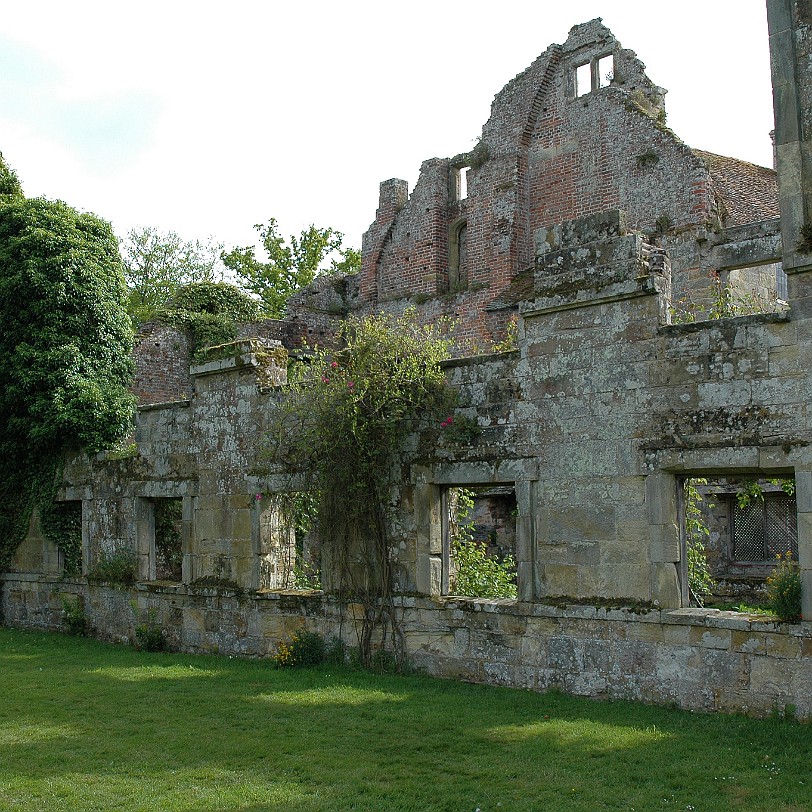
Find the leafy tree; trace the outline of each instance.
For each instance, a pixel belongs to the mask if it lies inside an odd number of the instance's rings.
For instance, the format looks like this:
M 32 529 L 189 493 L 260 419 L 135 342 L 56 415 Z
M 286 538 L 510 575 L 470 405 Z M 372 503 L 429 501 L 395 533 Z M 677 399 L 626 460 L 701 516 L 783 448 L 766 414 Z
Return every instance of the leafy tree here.
M 208 239 L 205 243 L 198 240 L 185 242 L 174 230 L 163 233 L 153 227 L 140 227 L 129 231 L 121 246 L 125 275 L 128 287 L 127 309 L 136 324 L 151 318 L 159 308 L 164 307 L 179 286 L 193 282 L 211 282 L 222 278 L 223 272 L 221 257 L 223 245 Z
M 254 226 L 260 236 L 262 245 L 268 257 L 267 263 L 258 259 L 253 246 L 237 247 L 221 255 L 225 266 L 233 272 L 242 288 L 260 298 L 265 316 L 273 318 L 284 318 L 288 298 L 298 290 L 308 285 L 321 273 L 356 273 L 360 267 L 360 252 L 355 249 L 343 247 L 343 234 L 331 228 L 321 229 L 311 225 L 300 233 L 299 237 L 291 236 L 289 246 L 279 233 L 276 219 L 271 218 L 267 225 L 258 224 Z
M 125 289 L 117 241 L 109 224 L 90 214 L 80 213 L 61 201 L 25 198 L 13 172 L 0 161 L 0 405 L 0 570 L 4 569 L 26 530 L 35 499 L 52 498 L 56 471 L 65 451 L 80 448 L 95 451 L 110 447 L 130 431 L 134 400 L 128 391 L 132 370 L 132 329 L 123 305 Z

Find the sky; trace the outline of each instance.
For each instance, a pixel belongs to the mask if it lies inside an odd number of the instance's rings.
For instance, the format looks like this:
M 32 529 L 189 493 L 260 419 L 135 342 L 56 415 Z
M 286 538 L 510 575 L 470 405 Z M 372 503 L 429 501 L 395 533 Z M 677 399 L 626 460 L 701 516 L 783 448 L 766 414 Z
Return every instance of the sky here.
M 688 145 L 772 167 L 771 131 L 773 122 L 765 0 L 688 0 L 667 4 L 628 0 L 550 0 L 453 3 L 423 0 L 400 3 L 311 0 L 232 0 L 214 3 L 182 0 L 70 0 L 0 1 L 0 150 L 19 176 L 27 195 L 57 198 L 111 221 L 119 237 L 142 225 L 177 231 L 185 240 L 212 238 L 228 247 L 255 243 L 254 225 L 275 217 L 284 236 L 313 224 L 343 231 L 346 243 L 360 248 L 362 235 L 374 218 L 380 182 L 397 176 L 415 184 L 422 160 L 470 151 L 489 116 L 493 96 L 552 43 L 563 43 L 571 26 L 600 16 L 624 46 L 637 52 L 653 82 L 667 89 L 668 124 Z

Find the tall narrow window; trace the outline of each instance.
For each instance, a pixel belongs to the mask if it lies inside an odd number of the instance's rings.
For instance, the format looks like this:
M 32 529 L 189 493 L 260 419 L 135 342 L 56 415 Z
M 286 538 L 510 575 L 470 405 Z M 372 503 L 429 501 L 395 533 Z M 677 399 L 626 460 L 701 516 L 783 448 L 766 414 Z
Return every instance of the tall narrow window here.
M 579 97 L 592 91 L 591 64 L 587 63 L 576 68 L 575 75 L 575 96 Z
M 463 220 L 451 225 L 449 237 L 449 289 L 453 292 L 467 289 L 468 283 L 468 251 L 467 222 Z

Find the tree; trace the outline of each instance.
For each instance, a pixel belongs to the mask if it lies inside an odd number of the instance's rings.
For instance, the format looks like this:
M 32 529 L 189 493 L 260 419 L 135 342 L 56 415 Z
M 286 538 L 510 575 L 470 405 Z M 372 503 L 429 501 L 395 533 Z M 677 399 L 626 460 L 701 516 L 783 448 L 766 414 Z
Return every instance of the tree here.
M 0 401 L 0 570 L 4 569 L 26 531 L 34 501 L 52 498 L 56 473 L 65 451 L 83 448 L 92 452 L 111 447 L 132 430 L 133 399 L 127 390 L 132 376 L 132 329 L 124 307 L 125 287 L 116 239 L 109 224 L 90 214 L 80 213 L 61 201 L 25 198 L 13 173 L 0 159 Z
M 360 252 L 355 249 L 343 247 L 343 234 L 331 228 L 321 229 L 311 225 L 300 233 L 300 237 L 291 236 L 289 246 L 279 233 L 276 219 L 271 218 L 266 226 L 258 223 L 254 227 L 260 235 L 262 245 L 268 256 L 267 263 L 257 259 L 254 247 L 237 247 L 221 255 L 225 266 L 234 273 L 240 285 L 248 292 L 259 298 L 265 315 L 272 318 L 284 318 L 288 298 L 298 290 L 308 285 L 321 273 L 356 273 L 360 267 Z
M 205 243 L 198 240 L 184 242 L 174 230 L 163 233 L 153 227 L 141 227 L 130 230 L 121 245 L 125 276 L 128 288 L 127 309 L 136 324 L 151 318 L 158 309 L 166 305 L 179 286 L 194 282 L 210 282 L 222 279 L 223 271 L 221 257 L 223 245 L 215 242 L 210 237 Z

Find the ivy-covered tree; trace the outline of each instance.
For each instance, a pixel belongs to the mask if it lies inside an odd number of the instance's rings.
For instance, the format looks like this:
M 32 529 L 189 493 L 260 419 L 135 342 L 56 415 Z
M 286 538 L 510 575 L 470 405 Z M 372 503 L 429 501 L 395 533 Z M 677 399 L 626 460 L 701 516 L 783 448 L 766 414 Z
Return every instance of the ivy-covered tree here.
M 109 224 L 90 214 L 81 213 L 60 201 L 25 197 L 13 172 L 0 158 L 0 396 L 0 570 L 4 569 L 25 533 L 34 502 L 52 496 L 56 472 L 65 451 L 83 448 L 93 452 L 112 446 L 130 432 L 134 401 L 128 390 L 132 372 L 132 328 L 124 306 L 126 292 L 117 241 Z
M 265 316 L 272 318 L 283 318 L 286 311 L 286 302 L 293 293 L 309 284 L 320 274 L 355 273 L 360 269 L 361 253 L 355 249 L 343 247 L 343 234 L 331 228 L 319 228 L 311 225 L 297 236 L 291 236 L 289 246 L 279 233 L 276 219 L 271 218 L 267 225 L 259 224 L 254 225 L 260 236 L 262 245 L 268 256 L 267 263 L 258 259 L 254 247 L 237 247 L 222 255 L 223 262 L 235 275 L 238 282 L 246 291 L 258 297 Z
M 221 257 L 223 246 L 209 238 L 205 243 L 198 240 L 184 241 L 174 230 L 164 233 L 153 227 L 132 228 L 120 245 L 128 290 L 127 309 L 136 325 L 152 317 L 158 309 L 165 306 L 180 286 L 195 282 L 213 282 L 222 279 L 224 269 Z

